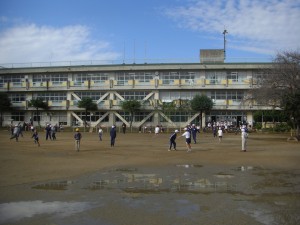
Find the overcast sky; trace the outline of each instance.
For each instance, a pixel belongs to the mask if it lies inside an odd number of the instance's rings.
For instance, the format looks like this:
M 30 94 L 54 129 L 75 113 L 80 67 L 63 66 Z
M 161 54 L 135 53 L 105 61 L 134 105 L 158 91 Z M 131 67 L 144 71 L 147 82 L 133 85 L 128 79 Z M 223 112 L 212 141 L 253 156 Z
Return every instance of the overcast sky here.
M 44 62 L 97 60 L 110 62 L 151 62 L 151 60 L 172 60 L 192 62 L 199 61 L 199 49 L 222 49 L 224 45 L 223 34 L 225 28 L 228 32 L 226 36 L 226 55 L 228 61 L 262 61 L 270 60 L 280 51 L 300 50 L 300 0 L 179 0 L 111 0 L 107 1 L 93 0 L 47 0 L 0 0 L 0 64 L 13 63 Z

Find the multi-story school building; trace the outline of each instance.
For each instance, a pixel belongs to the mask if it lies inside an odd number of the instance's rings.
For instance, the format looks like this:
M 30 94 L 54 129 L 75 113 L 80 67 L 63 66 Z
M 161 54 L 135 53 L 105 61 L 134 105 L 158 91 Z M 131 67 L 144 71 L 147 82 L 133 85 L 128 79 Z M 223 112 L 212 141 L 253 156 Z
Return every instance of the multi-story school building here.
M 85 110 L 77 107 L 78 101 L 85 97 L 91 97 L 98 106 L 98 110 L 89 112 L 86 119 L 89 126 L 94 127 L 99 125 L 103 126 L 118 125 L 125 123 L 128 127 L 130 123 L 130 115 L 122 110 L 120 103 L 125 100 L 141 100 L 141 109 L 134 114 L 133 127 L 140 127 L 161 125 L 165 127 L 182 127 L 192 123 L 199 125 L 199 112 L 194 112 L 185 106 L 186 100 L 190 100 L 196 95 L 206 95 L 214 101 L 214 107 L 210 112 L 202 115 L 202 126 L 215 122 L 226 122 L 231 125 L 238 125 L 246 122 L 251 125 L 253 121 L 253 113 L 257 110 L 268 109 L 268 107 L 260 105 L 248 95 L 248 89 L 254 89 L 260 77 L 262 68 L 270 67 L 271 63 L 230 63 L 224 62 L 224 56 L 220 50 L 202 50 L 200 63 L 184 63 L 134 64 L 78 65 L 60 66 L 0 67 L 0 91 L 8 93 L 14 111 L 4 113 L 3 125 L 33 120 L 36 125 L 39 118 L 42 127 L 47 123 L 56 124 L 61 124 L 65 126 L 83 126 L 85 115 Z M 49 107 L 47 111 L 40 110 L 37 116 L 36 110 L 28 104 L 30 99 L 42 98 L 47 102 Z M 162 106 L 173 101 L 177 105 L 171 110 L 167 110 Z M 217 56 L 209 53 L 218 53 Z

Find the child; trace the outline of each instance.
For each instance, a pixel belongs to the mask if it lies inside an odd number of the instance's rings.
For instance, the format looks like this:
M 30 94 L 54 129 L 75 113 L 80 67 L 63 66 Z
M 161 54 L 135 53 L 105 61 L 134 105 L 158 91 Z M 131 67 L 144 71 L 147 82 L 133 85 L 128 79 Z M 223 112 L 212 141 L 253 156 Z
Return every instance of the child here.
M 80 149 L 80 143 L 82 136 L 80 132 L 79 133 L 79 128 L 76 128 L 76 133 L 74 134 L 75 144 L 75 148 L 77 151 L 78 153 Z
M 223 141 L 222 140 L 223 132 L 221 127 L 220 126 L 218 132 L 219 142 Z
M 170 137 L 170 146 L 168 151 L 171 151 L 172 145 L 174 149 L 175 151 L 176 149 L 176 144 L 175 139 L 176 141 L 177 133 L 180 131 L 176 130 L 174 132 Z
M 186 145 L 188 149 L 187 152 L 191 152 L 191 132 L 187 129 L 189 128 L 184 128 L 184 132 L 185 131 L 182 135 L 181 137 L 183 137 L 183 135 L 186 139 Z
M 102 141 L 102 139 L 103 131 L 101 127 L 100 127 L 98 131 L 99 140 Z
M 40 146 L 39 139 L 37 130 L 35 129 L 33 132 L 32 138 L 34 138 L 34 143 L 36 144 L 37 143 L 40 148 Z

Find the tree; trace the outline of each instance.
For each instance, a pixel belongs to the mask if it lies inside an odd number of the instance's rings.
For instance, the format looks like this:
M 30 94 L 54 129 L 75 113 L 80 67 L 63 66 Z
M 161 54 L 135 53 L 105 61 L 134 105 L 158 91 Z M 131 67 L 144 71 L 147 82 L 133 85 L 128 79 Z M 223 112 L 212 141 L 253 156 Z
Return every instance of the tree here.
M 202 126 L 202 113 L 205 112 L 207 113 L 208 112 L 211 110 L 214 104 L 212 100 L 208 97 L 205 95 L 195 95 L 193 99 L 190 102 L 190 103 L 192 110 L 199 112 L 200 112 L 199 118 L 200 124 L 201 128 Z
M 36 114 L 39 127 L 40 125 L 39 109 L 40 108 L 44 110 L 48 110 L 49 107 L 48 106 L 47 102 L 43 102 L 45 101 L 41 98 L 35 98 L 37 99 L 32 99 L 29 101 L 29 105 L 30 107 L 34 107 L 36 110 Z
M 133 119 L 134 117 L 134 113 L 140 110 L 141 107 L 141 103 L 139 101 L 135 100 L 126 100 L 128 101 L 123 101 L 121 104 L 122 109 L 126 112 L 129 112 L 130 114 L 130 129 L 132 126 Z
M 9 111 L 11 111 L 11 102 L 6 93 L 0 92 L 0 127 L 2 127 L 3 117 L 3 113 Z
M 87 113 L 89 111 L 94 111 L 98 110 L 97 104 L 93 102 L 92 98 L 86 97 L 87 98 L 83 98 L 80 102 L 79 100 L 77 107 L 78 105 L 78 108 L 84 108 L 85 110 L 84 128 L 84 132 L 85 131 L 87 122 L 86 123 Z
M 283 110 L 289 117 L 293 125 L 296 130 L 296 136 L 299 141 L 300 112 L 299 108 L 300 85 L 300 51 L 292 51 L 290 52 L 286 52 L 278 53 L 273 61 L 272 66 L 267 69 L 262 71 L 262 76 L 259 84 L 258 89 L 253 90 L 252 96 L 257 102 L 262 104 L 271 106 L 275 109 Z

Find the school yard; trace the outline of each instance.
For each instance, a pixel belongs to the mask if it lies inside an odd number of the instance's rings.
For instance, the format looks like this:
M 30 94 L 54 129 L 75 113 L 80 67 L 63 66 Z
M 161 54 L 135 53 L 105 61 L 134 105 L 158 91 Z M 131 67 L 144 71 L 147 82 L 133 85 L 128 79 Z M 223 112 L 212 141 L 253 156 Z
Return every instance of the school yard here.
M 114 149 L 110 147 L 109 133 L 104 133 L 103 141 L 99 141 L 97 133 L 82 132 L 83 137 L 80 152 L 75 152 L 73 132 L 57 132 L 57 141 L 45 140 L 45 132 L 39 132 L 41 147 L 34 144 L 30 131 L 24 132 L 24 137 L 20 137 L 18 142 L 9 139 L 8 131 L 0 130 L 0 218 L 0 224 L 42 224 L 77 224 L 171 224 L 195 224 L 201 221 L 205 224 L 276 224 L 287 221 L 291 224 L 300 222 L 299 214 L 300 186 L 300 146 L 298 142 L 286 140 L 290 134 L 273 134 L 251 133 L 248 140 L 248 152 L 241 152 L 241 135 L 225 133 L 221 142 L 210 133 L 198 134 L 198 143 L 192 145 L 192 153 L 186 153 L 185 137 L 177 137 L 177 151 L 168 151 L 170 133 L 161 133 L 157 136 L 153 133 L 118 133 Z M 88 206 L 84 210 L 62 216 L 60 211 L 55 211 L 49 214 L 45 212 L 33 212 L 29 215 L 7 214 L 9 204 L 23 202 L 44 204 L 48 202 L 62 202 L 70 204 L 74 202 L 93 202 L 94 206 Z M 278 218 L 276 211 L 282 209 L 291 209 Z M 63 184 L 63 190 L 58 190 L 57 186 L 46 185 L 44 184 Z M 261 208 L 260 213 L 256 212 L 256 208 Z M 143 186 L 139 181 L 143 176 Z

